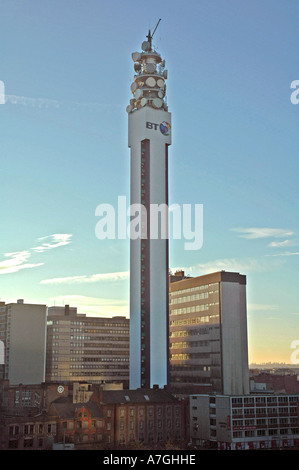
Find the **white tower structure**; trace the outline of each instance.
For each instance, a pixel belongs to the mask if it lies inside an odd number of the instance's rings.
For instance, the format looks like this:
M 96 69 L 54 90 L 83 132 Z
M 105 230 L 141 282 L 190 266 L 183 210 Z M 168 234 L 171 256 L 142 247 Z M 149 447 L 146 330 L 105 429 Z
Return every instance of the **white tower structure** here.
M 166 86 L 167 72 L 164 61 L 152 45 L 152 39 L 159 22 L 152 35 L 150 30 L 146 40 L 142 44 L 142 52 L 133 52 L 132 57 L 136 73 L 131 88 L 133 96 L 127 109 L 128 115 L 128 144 L 131 150 L 131 210 L 142 206 L 142 236 L 136 237 L 135 231 L 131 229 L 130 252 L 130 388 L 151 388 L 155 385 L 163 387 L 168 385 L 169 361 L 169 309 L 168 286 L 168 216 L 163 217 L 163 209 L 168 208 L 168 147 L 171 143 L 171 118 L 166 102 Z M 161 209 L 158 230 L 153 216 L 156 209 Z

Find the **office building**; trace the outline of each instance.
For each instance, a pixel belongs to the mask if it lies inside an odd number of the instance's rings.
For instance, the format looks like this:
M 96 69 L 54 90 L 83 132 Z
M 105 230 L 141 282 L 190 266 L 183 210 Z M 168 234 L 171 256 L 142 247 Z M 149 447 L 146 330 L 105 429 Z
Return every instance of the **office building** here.
M 223 450 L 271 449 L 299 447 L 298 407 L 299 395 L 273 394 L 267 394 L 243 395 L 199 395 L 190 397 L 190 433 L 191 441 L 194 446 L 211 446 Z
M 128 142 L 131 157 L 130 170 L 131 187 L 130 200 L 132 213 L 130 242 L 130 389 L 142 387 L 150 388 L 156 384 L 162 387 L 168 384 L 169 358 L 168 325 L 168 211 L 163 212 L 168 205 L 168 147 L 171 143 L 171 118 L 166 102 L 166 84 L 167 72 L 164 61 L 152 45 L 152 36 L 150 30 L 146 40 L 142 44 L 142 51 L 132 53 L 136 73 L 131 88 L 133 96 L 127 109 L 128 115 Z M 163 215 L 159 214 L 158 208 L 162 208 Z
M 214 392 L 226 394 L 244 394 L 249 393 L 249 379 L 246 304 L 246 276 L 235 273 L 223 271 L 196 277 L 187 277 L 180 271 L 170 277 L 170 389 L 172 393 L 192 394 L 197 393 L 209 393 Z
M 129 375 L 129 318 L 117 316 L 109 318 L 99 317 L 89 317 L 84 314 L 78 314 L 76 309 L 67 305 L 63 307 L 48 307 L 47 330 L 46 380 L 54 382 L 62 381 L 88 381 L 92 383 L 122 383 L 124 387 L 128 387 Z
M 46 321 L 47 309 L 46 305 L 27 304 L 21 299 L 15 303 L 5 304 L 5 302 L 0 302 L 0 339 L 4 344 L 5 353 L 4 358 L 4 364 L 0 364 L 0 378 L 9 380 L 10 384 L 19 384 L 42 383 L 45 379 L 46 330 Z

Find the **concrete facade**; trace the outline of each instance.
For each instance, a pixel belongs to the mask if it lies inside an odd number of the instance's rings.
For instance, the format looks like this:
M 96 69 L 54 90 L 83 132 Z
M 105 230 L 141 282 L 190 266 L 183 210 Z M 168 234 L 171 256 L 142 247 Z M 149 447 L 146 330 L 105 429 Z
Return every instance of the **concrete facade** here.
M 168 214 L 156 224 L 152 217 L 153 209 L 168 205 L 168 147 L 171 143 L 171 116 L 162 99 L 153 97 L 159 94 L 164 95 L 164 76 L 158 69 L 162 57 L 149 46 L 148 50 L 136 55 L 135 63 L 139 68 L 131 88 L 135 96 L 143 96 L 142 100 L 132 100 L 137 107 L 128 106 L 128 145 L 130 149 L 131 166 L 130 173 L 131 185 L 130 198 L 132 221 L 137 211 L 142 213 L 139 226 L 139 236 L 136 236 L 136 226 L 131 222 L 130 243 L 130 388 L 151 387 L 156 384 L 162 387 L 168 384 L 169 367 L 168 316 Z M 160 109 L 155 109 L 156 103 L 160 104 Z
M 16 303 L 4 304 L 2 302 L 0 314 L 0 330 L 1 338 L 4 338 L 5 350 L 5 364 L 0 366 L 1 372 L 1 378 L 8 379 L 11 384 L 19 384 L 42 383 L 45 379 L 46 330 L 46 321 L 47 309 L 46 305 L 28 304 L 24 303 L 22 299 Z
M 171 276 L 170 289 L 170 384 L 172 392 L 185 394 L 213 392 L 231 394 L 243 394 L 249 393 L 249 377 L 246 306 L 246 276 L 235 273 L 223 271 L 196 277 L 185 277 L 183 272 L 178 272 L 178 276 Z
M 193 446 L 210 446 L 223 450 L 270 449 L 293 447 L 299 447 L 299 432 L 298 411 L 299 395 L 284 395 L 264 394 L 231 396 L 230 395 L 196 395 L 190 397 L 190 435 Z
M 47 382 L 68 381 L 74 382 L 81 381 L 88 381 L 92 383 L 122 383 L 124 387 L 128 386 L 129 378 L 129 320 L 125 317 L 89 317 L 83 314 L 78 314 L 75 308 L 66 306 L 62 308 L 50 307 L 47 322 L 47 351 L 46 378 Z

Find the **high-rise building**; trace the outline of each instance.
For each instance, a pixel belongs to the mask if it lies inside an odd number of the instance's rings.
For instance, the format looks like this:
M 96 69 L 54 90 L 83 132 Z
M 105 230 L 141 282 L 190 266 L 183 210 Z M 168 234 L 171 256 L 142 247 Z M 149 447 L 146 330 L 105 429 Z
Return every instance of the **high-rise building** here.
M 170 389 L 172 393 L 192 394 L 196 393 L 249 394 L 248 344 L 247 339 L 246 277 L 236 273 L 223 271 L 196 277 L 185 277 L 184 272 L 180 271 L 170 277 Z
M 151 388 L 155 385 L 164 386 L 168 383 L 169 346 L 168 315 L 168 216 L 167 212 L 168 200 L 168 147 L 171 143 L 171 118 L 166 102 L 166 84 L 167 72 L 164 61 L 152 45 L 153 34 L 149 31 L 147 38 L 142 44 L 142 51 L 132 53 L 135 74 L 131 89 L 133 96 L 127 109 L 128 115 L 128 143 L 131 155 L 131 185 L 130 198 L 131 208 L 130 259 L 130 389 L 142 387 Z M 139 234 L 135 230 L 137 225 L 136 220 L 138 220 Z M 133 218 L 137 212 L 139 217 Z
M 48 382 L 67 381 L 75 382 L 82 381 L 87 381 L 91 383 L 118 383 L 127 388 L 129 381 L 129 318 L 117 316 L 109 318 L 103 317 L 89 317 L 84 314 L 78 314 L 76 308 L 67 306 L 63 307 L 48 307 L 47 330 L 46 378 Z
M 4 364 L 0 365 L 0 378 L 9 380 L 11 385 L 22 383 L 25 384 L 40 383 L 45 380 L 46 329 L 46 319 L 47 309 L 46 305 L 30 304 L 26 304 L 21 298 L 15 303 L 5 304 L 5 302 L 0 302 L 0 339 L 4 345 L 5 353 Z

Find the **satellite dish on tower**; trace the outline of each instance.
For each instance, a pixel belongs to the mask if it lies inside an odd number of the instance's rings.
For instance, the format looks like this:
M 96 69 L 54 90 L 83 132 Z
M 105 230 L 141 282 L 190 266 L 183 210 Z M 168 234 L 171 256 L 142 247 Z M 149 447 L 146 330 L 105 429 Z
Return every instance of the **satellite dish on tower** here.
M 163 101 L 159 98 L 155 98 L 153 101 L 153 103 L 154 107 L 159 108 L 161 108 L 163 104 Z
M 143 95 L 143 91 L 141 89 L 137 89 L 135 93 L 135 98 L 138 99 L 142 97 Z
M 147 82 L 145 82 L 147 86 L 152 87 L 154 87 L 156 85 L 156 81 L 153 77 L 149 77 L 146 81 Z
M 149 73 L 155 73 L 156 71 L 156 64 L 152 63 L 147 63 L 146 66 L 146 72 Z
M 132 93 L 134 93 L 138 87 L 137 83 L 135 82 L 134 81 L 131 85 L 131 89 Z
M 141 54 L 138 52 L 133 52 L 132 54 L 132 58 L 134 62 L 139 61 L 141 58 Z
M 151 50 L 151 46 L 150 42 L 146 41 L 143 42 L 141 47 L 143 51 L 147 52 Z

